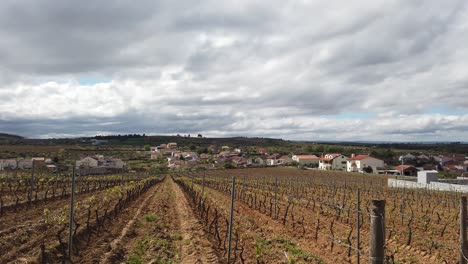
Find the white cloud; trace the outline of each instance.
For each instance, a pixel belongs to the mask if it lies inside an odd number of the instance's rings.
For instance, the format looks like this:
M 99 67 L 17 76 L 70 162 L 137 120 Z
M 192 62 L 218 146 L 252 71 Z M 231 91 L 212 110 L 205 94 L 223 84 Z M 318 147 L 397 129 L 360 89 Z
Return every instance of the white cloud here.
M 468 140 L 466 122 L 468 111 L 468 76 L 466 72 L 468 56 L 468 14 L 466 1 L 360 1 L 356 2 L 330 1 L 235 1 L 231 2 L 203 1 L 196 4 L 184 1 L 148 1 L 135 5 L 131 3 L 96 3 L 92 9 L 81 9 L 91 3 L 79 1 L 69 6 L 51 0 L 38 7 L 30 1 L 5 1 L 0 7 L 0 130 L 31 136 L 134 132 L 149 133 L 202 133 L 206 135 L 235 135 L 270 136 L 294 139 L 425 140 Z M 96 75 L 105 81 L 94 84 L 80 84 L 77 80 Z M 366 113 L 371 115 L 342 118 L 348 113 Z M 441 106 L 446 110 L 438 114 L 432 110 Z

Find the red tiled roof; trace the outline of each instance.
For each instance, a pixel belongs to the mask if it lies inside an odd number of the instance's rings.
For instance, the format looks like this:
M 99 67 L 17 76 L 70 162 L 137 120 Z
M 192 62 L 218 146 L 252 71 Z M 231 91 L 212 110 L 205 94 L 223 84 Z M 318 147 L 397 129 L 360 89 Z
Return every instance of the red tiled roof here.
M 347 159 L 348 161 L 357 160 L 362 160 L 371 156 L 366 155 L 358 155 L 354 157 L 352 157 Z
M 401 165 L 397 166 L 393 169 L 399 171 L 406 170 L 411 168 L 416 169 L 414 166 L 408 165 Z
M 341 154 L 335 153 L 331 154 L 326 154 L 324 157 L 320 158 L 320 160 L 325 161 L 330 161 L 339 156 L 341 156 Z
M 320 158 L 315 155 L 296 155 L 298 159 L 318 159 Z

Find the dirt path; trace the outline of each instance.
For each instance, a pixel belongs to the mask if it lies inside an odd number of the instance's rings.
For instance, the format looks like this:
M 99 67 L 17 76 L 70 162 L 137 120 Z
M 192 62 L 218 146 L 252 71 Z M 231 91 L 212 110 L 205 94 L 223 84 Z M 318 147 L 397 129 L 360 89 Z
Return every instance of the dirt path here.
M 122 230 L 119 236 L 113 240 L 110 244 L 110 246 L 111 250 L 105 254 L 104 253 L 103 259 L 99 262 L 102 263 L 108 263 L 110 258 L 118 248 L 124 237 L 126 236 L 130 229 L 135 223 L 140 216 L 143 208 L 148 205 L 148 200 L 154 197 L 154 196 L 158 191 L 160 187 L 159 185 L 153 189 L 152 194 L 147 196 L 140 205 L 135 213 L 133 217 L 125 226 Z
M 99 233 L 92 236 L 91 241 L 80 253 L 79 256 L 74 256 L 74 263 L 98 263 L 108 258 L 109 258 L 108 263 L 115 263 L 112 258 L 114 256 L 107 256 L 108 252 L 111 252 L 112 254 L 119 255 L 120 253 L 116 251 L 120 243 L 125 243 L 123 238 L 119 239 L 123 233 L 127 233 L 128 227 L 127 228 L 128 223 L 132 221 L 142 206 L 143 206 L 157 194 L 158 190 L 161 186 L 160 182 L 143 194 L 134 201 L 126 208 L 121 212 L 117 218 L 113 218 L 111 222 L 107 222 Z
M 181 248 L 181 263 L 220 263 L 212 247 L 212 246 L 205 233 L 201 224 L 198 220 L 189 204 L 188 200 L 179 186 L 170 177 L 169 184 L 175 195 L 176 204 L 175 205 L 177 216 L 183 241 Z
M 132 214 L 132 221 L 120 227 L 120 233 L 114 235 L 114 239 L 107 253 L 101 255 L 99 263 L 220 263 L 213 249 L 183 192 L 171 177 L 166 177 L 164 181 L 159 184 L 158 188 L 153 190 Z

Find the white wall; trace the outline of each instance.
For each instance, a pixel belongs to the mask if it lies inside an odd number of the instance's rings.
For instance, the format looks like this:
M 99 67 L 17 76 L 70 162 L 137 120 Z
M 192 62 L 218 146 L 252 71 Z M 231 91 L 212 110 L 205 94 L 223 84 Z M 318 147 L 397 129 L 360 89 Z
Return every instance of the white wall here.
M 370 157 L 360 160 L 347 161 L 347 168 L 346 168 L 348 172 L 352 172 L 354 168 L 354 167 L 350 166 L 354 163 L 357 164 L 355 168 L 357 172 L 362 172 L 363 168 L 370 166 L 372 168 L 373 172 L 373 173 L 377 173 L 377 168 L 380 167 L 384 167 L 384 162 L 381 160 Z
M 432 182 L 428 184 L 419 183 L 410 181 L 399 180 L 393 179 L 388 179 L 388 187 L 405 188 L 415 188 L 432 190 L 447 191 L 464 192 L 468 192 L 468 185 L 462 185 L 445 183 L 437 182 Z
M 346 170 L 347 162 L 347 157 L 343 155 L 337 157 L 332 160 L 332 169 L 335 170 Z

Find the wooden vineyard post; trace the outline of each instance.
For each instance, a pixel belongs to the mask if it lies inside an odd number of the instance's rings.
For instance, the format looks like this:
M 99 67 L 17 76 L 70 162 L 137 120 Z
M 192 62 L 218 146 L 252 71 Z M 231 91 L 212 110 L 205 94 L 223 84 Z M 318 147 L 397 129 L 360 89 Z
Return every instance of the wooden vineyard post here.
M 70 202 L 70 210 L 69 221 L 69 225 L 68 254 L 69 259 L 71 259 L 72 251 L 73 235 L 74 215 L 74 204 L 75 184 L 76 165 L 76 161 L 73 166 L 72 172 Z
M 195 175 L 192 175 L 191 179 L 192 178 L 191 187 L 192 191 L 194 187 L 194 181 Z
M 230 219 L 229 225 L 228 236 L 228 258 L 227 262 L 230 263 L 231 257 L 231 253 L 232 235 L 233 222 L 234 210 L 235 192 L 235 178 L 233 175 L 232 179 L 232 183 L 231 200 Z
M 361 226 L 360 219 L 360 191 L 358 188 L 357 195 L 357 264 L 360 264 L 360 224 Z
M 203 199 L 205 184 L 205 176 L 206 172 L 204 172 L 202 178 L 202 192 L 201 195 Z
M 32 198 L 34 185 L 35 171 L 35 161 L 36 160 L 32 159 L 31 177 L 30 187 L 29 190 L 28 195 L 29 193 L 29 204 L 31 205 Z
M 277 203 L 278 187 L 278 179 L 279 178 L 275 177 L 275 187 L 274 204 L 274 214 L 275 216 L 274 217 L 276 221 L 278 218 Z
M 384 264 L 384 255 L 385 233 L 385 200 L 372 200 L 372 205 L 370 219 L 370 253 L 369 257 L 370 261 L 370 264 Z
M 467 198 L 466 196 L 462 196 L 460 200 L 460 235 L 459 240 L 460 238 L 460 250 L 459 255 L 460 253 L 459 262 L 461 264 L 466 264 L 467 262 L 467 241 L 466 237 L 467 227 Z
M 402 192 L 401 207 L 400 211 L 401 215 L 401 223 L 403 226 L 404 222 L 404 202 L 405 190 L 403 186 Z

